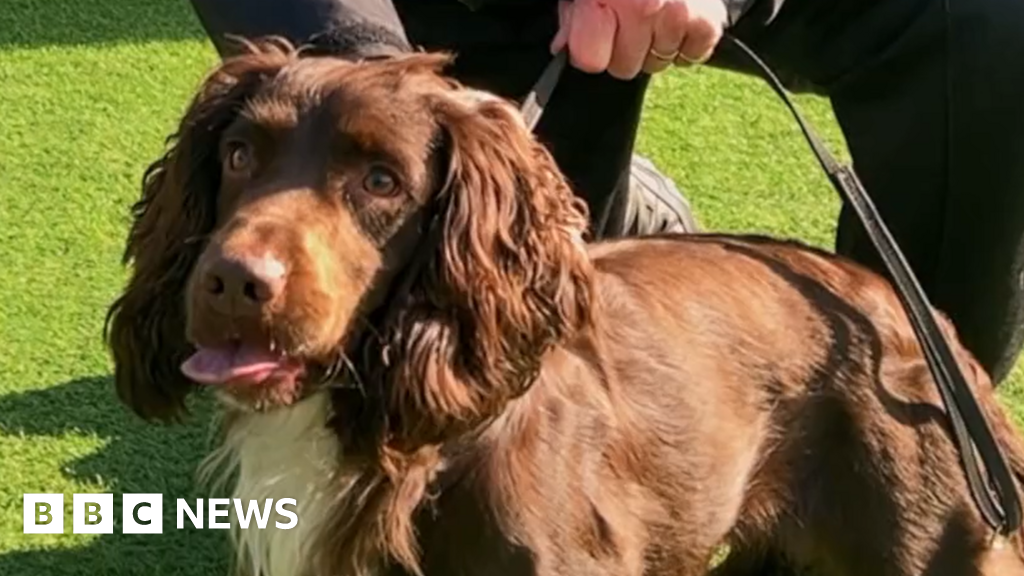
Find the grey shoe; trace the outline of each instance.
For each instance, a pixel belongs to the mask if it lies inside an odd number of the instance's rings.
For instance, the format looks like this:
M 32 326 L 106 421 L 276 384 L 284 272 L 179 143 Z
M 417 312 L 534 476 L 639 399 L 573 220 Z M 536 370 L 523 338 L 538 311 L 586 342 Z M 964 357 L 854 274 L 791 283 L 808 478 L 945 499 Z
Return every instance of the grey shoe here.
M 623 229 L 626 236 L 641 236 L 668 233 L 695 233 L 699 231 L 699 227 L 692 213 L 688 202 L 671 179 L 658 171 L 651 161 L 641 156 L 634 154 L 632 158 L 629 193 Z

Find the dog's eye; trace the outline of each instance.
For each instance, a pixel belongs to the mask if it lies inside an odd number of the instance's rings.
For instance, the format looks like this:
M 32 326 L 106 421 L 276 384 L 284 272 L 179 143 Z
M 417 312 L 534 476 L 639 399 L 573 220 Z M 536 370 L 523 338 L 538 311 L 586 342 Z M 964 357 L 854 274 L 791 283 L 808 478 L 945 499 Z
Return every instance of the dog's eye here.
M 363 186 L 366 192 L 376 196 L 392 196 L 398 189 L 398 185 L 396 176 L 386 168 L 375 166 L 370 169 L 363 181 Z
M 225 163 L 228 170 L 232 172 L 239 173 L 250 171 L 254 163 L 252 149 L 250 145 L 246 143 L 238 141 L 234 141 L 227 144 L 225 158 Z

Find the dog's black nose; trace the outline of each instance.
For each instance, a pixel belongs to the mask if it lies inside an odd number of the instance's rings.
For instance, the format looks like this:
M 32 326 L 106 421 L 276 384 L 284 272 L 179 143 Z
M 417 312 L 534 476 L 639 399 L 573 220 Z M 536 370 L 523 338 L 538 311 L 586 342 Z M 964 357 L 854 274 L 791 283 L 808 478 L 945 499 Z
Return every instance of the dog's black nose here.
M 208 300 L 212 308 L 226 314 L 239 315 L 247 315 L 259 313 L 265 305 L 277 299 L 284 290 L 287 269 L 281 261 L 270 255 L 259 257 L 244 255 L 220 255 L 209 263 L 202 280 L 204 297 Z

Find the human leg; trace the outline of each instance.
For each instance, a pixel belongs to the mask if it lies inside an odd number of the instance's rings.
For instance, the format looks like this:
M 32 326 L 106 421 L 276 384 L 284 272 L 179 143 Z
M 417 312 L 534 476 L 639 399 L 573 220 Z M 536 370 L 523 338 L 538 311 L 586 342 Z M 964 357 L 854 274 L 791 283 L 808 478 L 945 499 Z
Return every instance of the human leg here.
M 1024 166 L 1017 160 L 1024 156 L 1024 69 L 1017 64 L 1024 55 L 1024 8 L 1008 0 L 877 0 L 866 2 L 841 1 L 827 6 L 805 0 L 788 0 L 775 20 L 759 20 L 756 13 L 736 27 L 773 64 L 829 95 L 861 178 L 934 305 L 951 316 L 966 344 L 998 381 L 1010 370 L 1024 340 L 1024 288 L 1021 277 L 1024 260 Z M 884 273 L 880 260 L 856 217 L 846 208 L 840 216 L 836 250 Z

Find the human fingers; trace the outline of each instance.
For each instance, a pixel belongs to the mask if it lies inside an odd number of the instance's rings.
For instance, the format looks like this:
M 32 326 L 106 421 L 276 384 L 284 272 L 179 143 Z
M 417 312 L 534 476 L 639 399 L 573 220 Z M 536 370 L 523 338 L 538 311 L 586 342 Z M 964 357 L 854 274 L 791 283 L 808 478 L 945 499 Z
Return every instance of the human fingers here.
M 657 14 L 653 30 L 653 40 L 642 69 L 648 73 L 657 73 L 669 67 L 679 54 L 680 47 L 685 36 L 689 13 L 685 2 L 666 2 Z
M 698 64 L 706 62 L 711 56 L 722 36 L 727 14 L 724 3 L 719 0 L 692 0 L 689 6 L 690 12 L 683 41 L 679 47 L 679 53 L 676 59 L 676 64 Z
M 648 15 L 643 13 L 639 8 L 634 8 L 616 12 L 616 19 L 617 27 L 612 52 L 607 71 L 612 76 L 619 79 L 628 80 L 637 76 L 642 70 L 648 55 L 651 50 L 657 13 Z
M 607 69 L 611 61 L 617 26 L 615 15 L 609 7 L 599 0 L 574 0 L 570 9 L 571 26 L 568 32 L 567 43 L 571 65 L 585 72 L 600 73 Z

